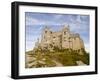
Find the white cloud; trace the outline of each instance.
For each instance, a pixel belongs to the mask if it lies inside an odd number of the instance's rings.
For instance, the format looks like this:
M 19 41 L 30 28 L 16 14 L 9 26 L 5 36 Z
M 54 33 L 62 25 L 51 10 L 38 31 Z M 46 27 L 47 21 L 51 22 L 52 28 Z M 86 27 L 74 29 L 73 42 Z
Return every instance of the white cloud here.
M 61 19 L 59 18 L 63 16 L 61 15 L 55 15 L 53 19 L 52 20 L 52 21 L 48 19 L 49 20 L 43 20 L 39 19 L 41 20 L 33 18 L 29 16 L 26 16 L 26 25 L 60 25 L 65 24 L 65 22 L 61 23 L 55 20 Z

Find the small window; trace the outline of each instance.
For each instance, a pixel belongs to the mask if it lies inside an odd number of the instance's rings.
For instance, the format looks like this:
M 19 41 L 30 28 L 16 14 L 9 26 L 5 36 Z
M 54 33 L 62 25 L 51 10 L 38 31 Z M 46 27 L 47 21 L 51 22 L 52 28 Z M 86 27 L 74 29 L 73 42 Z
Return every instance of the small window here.
M 64 35 L 66 35 L 66 32 L 64 32 Z
M 44 32 L 47 33 L 47 31 Z
M 53 44 L 55 44 L 54 41 Z
M 55 38 L 54 36 L 53 38 Z

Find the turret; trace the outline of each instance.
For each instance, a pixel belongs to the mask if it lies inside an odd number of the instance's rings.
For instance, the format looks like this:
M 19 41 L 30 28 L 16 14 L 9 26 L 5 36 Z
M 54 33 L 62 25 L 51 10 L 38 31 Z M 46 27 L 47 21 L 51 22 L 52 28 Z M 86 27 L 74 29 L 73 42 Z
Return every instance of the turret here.
M 62 31 L 64 31 L 69 32 L 70 30 L 69 29 L 69 25 L 63 25 L 63 27 Z
M 63 40 L 68 39 L 70 35 L 69 25 L 68 27 L 68 25 L 64 25 L 62 31 L 62 36 Z
M 46 38 L 47 40 L 48 33 L 49 35 L 50 29 L 46 26 L 45 26 L 42 32 L 42 40 L 43 42 Z
M 44 30 L 43 31 L 44 36 L 45 35 L 49 35 L 53 33 L 52 32 L 49 28 L 50 27 L 45 26 Z

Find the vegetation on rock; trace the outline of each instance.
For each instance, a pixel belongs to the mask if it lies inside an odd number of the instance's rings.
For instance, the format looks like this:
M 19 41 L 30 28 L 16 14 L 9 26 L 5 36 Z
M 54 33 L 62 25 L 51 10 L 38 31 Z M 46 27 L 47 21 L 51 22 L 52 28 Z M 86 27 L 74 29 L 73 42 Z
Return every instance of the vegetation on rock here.
M 89 65 L 89 53 L 88 53 L 83 49 L 79 50 L 65 49 L 60 49 L 56 47 L 55 46 L 54 51 L 51 52 L 51 51 L 47 49 L 43 50 L 41 48 L 35 49 L 35 52 L 34 50 L 26 52 L 26 63 L 26 68 L 32 68 L 47 67 L 53 67 L 68 66 L 77 66 L 80 64 L 77 64 L 77 61 L 80 61 L 84 63 L 84 65 Z M 31 60 L 29 60 L 27 59 L 28 58 L 35 58 Z

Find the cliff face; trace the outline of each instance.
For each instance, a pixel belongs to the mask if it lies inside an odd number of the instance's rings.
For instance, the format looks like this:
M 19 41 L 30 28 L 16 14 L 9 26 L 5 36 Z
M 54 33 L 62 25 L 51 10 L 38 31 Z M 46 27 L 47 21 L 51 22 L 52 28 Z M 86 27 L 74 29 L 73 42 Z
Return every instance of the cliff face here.
M 84 49 L 84 44 L 82 39 L 81 39 L 79 34 L 77 33 L 73 34 L 75 33 L 70 32 L 70 30 L 68 26 L 64 26 L 63 28 L 62 26 L 62 30 L 54 32 L 55 31 L 51 31 L 48 27 L 45 27 L 42 33 L 41 40 L 41 42 L 37 42 L 36 44 L 36 48 L 41 47 L 43 49 L 47 49 L 51 50 L 55 47 L 57 47 L 61 49 L 63 48 L 64 49 L 70 49 L 77 50 Z

